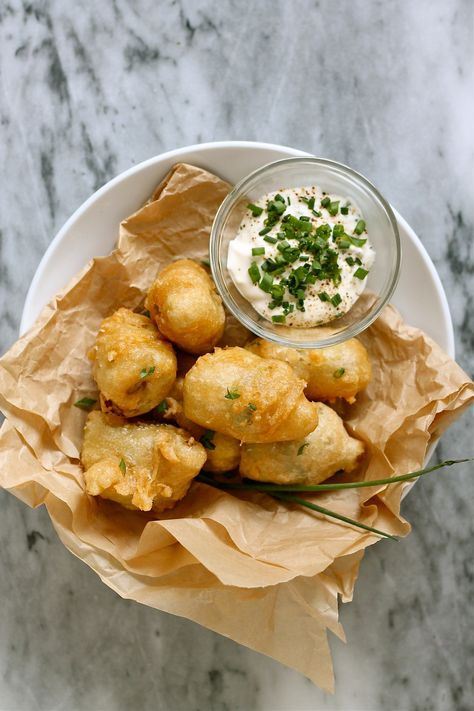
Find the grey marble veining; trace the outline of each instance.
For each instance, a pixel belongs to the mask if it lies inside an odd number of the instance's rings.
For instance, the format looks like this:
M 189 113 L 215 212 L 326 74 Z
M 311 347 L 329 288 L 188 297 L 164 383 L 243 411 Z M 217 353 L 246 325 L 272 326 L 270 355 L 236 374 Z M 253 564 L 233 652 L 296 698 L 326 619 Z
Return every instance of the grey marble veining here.
M 105 0 L 101 2 L 0 1 L 0 150 L 2 174 L 0 197 L 0 351 L 15 340 L 26 290 L 45 248 L 64 221 L 94 190 L 123 169 L 164 150 L 201 141 L 243 139 L 283 143 L 348 163 L 371 178 L 417 231 L 444 281 L 455 327 L 457 359 L 466 370 L 473 370 L 473 187 L 472 4 L 470 0 L 418 0 L 414 2 L 275 0 Z M 303 709 L 446 711 L 468 709 L 474 705 L 472 666 L 474 661 L 473 478 L 466 466 L 420 483 L 404 503 L 404 514 L 413 524 L 413 533 L 402 544 L 380 543 L 366 553 L 353 602 L 340 610 L 349 643 L 332 642 L 338 688 L 333 698 L 325 695 L 298 674 L 189 622 L 120 599 L 61 545 L 43 509 L 32 511 L 4 492 L 0 492 L 0 709 L 208 710 Z M 436 453 L 441 458 L 472 454 L 472 417 L 466 416 L 447 433 Z

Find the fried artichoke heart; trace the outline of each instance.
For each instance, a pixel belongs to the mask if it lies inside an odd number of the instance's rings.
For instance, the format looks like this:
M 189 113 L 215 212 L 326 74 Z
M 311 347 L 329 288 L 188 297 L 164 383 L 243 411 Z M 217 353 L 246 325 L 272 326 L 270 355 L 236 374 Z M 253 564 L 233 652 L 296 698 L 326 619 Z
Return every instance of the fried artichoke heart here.
M 340 470 L 350 472 L 354 470 L 364 450 L 364 445 L 361 441 L 350 436 L 346 430 L 342 419 L 328 406 L 322 403 L 315 403 L 318 410 L 319 419 L 317 427 L 304 438 L 289 442 L 275 442 L 263 444 L 243 444 L 242 449 L 240 469 L 241 476 L 255 480 L 283 484 L 317 484 L 327 479 Z
M 214 283 L 204 268 L 190 259 L 182 259 L 171 263 L 159 272 L 148 293 L 145 304 L 161 332 L 184 351 L 195 354 L 202 354 L 212 349 L 222 336 L 225 324 L 225 314 L 221 299 L 216 291 Z
M 309 434 L 317 425 L 317 409 L 315 404 L 308 401 L 303 394 L 305 382 L 297 377 L 293 370 L 287 363 L 273 359 L 265 359 L 241 347 L 217 348 L 214 353 L 201 356 L 185 376 L 183 393 L 184 413 L 189 419 L 208 429 L 228 435 L 245 442 L 264 442 L 297 439 Z
M 158 512 L 171 508 L 186 494 L 193 479 L 199 472 L 206 460 L 206 450 L 185 430 L 166 424 L 129 423 L 123 418 L 94 411 L 87 416 L 81 460 L 85 471 L 86 490 L 89 494 L 118 502 L 127 508 Z
M 371 366 L 367 351 L 361 342 L 354 338 L 337 345 L 319 349 L 299 349 L 283 346 L 258 338 L 245 346 L 249 351 L 265 358 L 274 358 L 287 362 L 294 370 L 299 377 L 306 381 L 305 396 L 311 400 L 333 400 L 338 397 L 346 399 L 350 403 L 354 402 L 356 395 L 369 383 L 371 376 Z
M 101 409 L 106 412 L 132 417 L 148 412 L 161 402 L 170 390 L 176 377 L 177 361 L 172 345 L 164 340 L 150 319 L 125 308 L 121 308 L 102 322 L 93 348 L 90 355 L 93 360 L 93 375 L 99 388 Z

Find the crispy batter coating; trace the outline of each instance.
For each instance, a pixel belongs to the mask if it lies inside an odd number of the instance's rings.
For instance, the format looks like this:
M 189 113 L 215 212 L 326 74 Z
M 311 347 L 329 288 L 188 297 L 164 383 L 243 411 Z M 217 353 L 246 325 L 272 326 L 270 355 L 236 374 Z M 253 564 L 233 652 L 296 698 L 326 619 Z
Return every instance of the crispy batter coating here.
M 306 381 L 305 395 L 311 400 L 333 400 L 338 397 L 344 398 L 349 402 L 354 402 L 356 394 L 366 387 L 371 377 L 371 366 L 367 351 L 360 341 L 354 338 L 337 345 L 325 348 L 312 350 L 291 348 L 278 345 L 258 338 L 247 344 L 246 348 L 252 352 L 265 358 L 274 358 L 282 360 L 290 364 L 300 378 Z
M 207 439 L 215 449 L 206 449 L 207 453 L 207 460 L 202 470 L 218 473 L 231 471 L 235 469 L 239 466 L 241 455 L 241 443 L 233 437 L 217 432 Z
M 172 420 L 192 434 L 196 440 L 203 442 L 206 450 L 207 460 L 203 468 L 207 471 L 214 472 L 223 472 L 230 471 L 238 467 L 240 460 L 241 446 L 239 441 L 233 437 L 211 430 L 207 430 L 186 417 L 183 408 L 183 393 L 184 379 L 178 376 L 169 395 L 166 399 L 167 409 L 163 414 L 164 420 Z
M 315 404 L 308 401 L 303 394 L 304 381 L 297 378 L 291 367 L 282 361 L 262 358 L 240 347 L 231 347 L 217 350 L 198 359 L 186 375 L 184 381 L 184 414 L 190 419 L 205 427 L 246 442 L 263 442 L 293 439 L 304 436 L 313 430 L 317 422 L 317 409 Z
M 111 316 L 105 319 L 101 324 L 91 356 L 94 360 L 93 373 L 100 392 L 100 403 L 103 411 L 125 416 L 132 417 L 148 412 L 161 402 L 171 388 L 175 379 L 177 366 L 175 353 L 171 344 L 163 339 L 150 319 L 125 308 L 120 308 Z
M 188 353 L 203 354 L 212 349 L 222 336 L 225 324 L 225 313 L 220 296 L 216 292 L 214 283 L 204 268 L 190 259 L 183 259 L 171 263 L 160 271 L 149 291 L 145 303 L 161 332 L 174 343 Z
M 289 442 L 278 442 L 262 444 L 243 444 L 240 467 L 241 475 L 254 480 L 284 484 L 317 484 L 332 476 L 339 470 L 350 472 L 357 466 L 358 460 L 364 451 L 364 444 L 347 433 L 342 420 L 331 408 L 321 403 L 316 403 L 318 409 L 319 419 L 317 427 L 305 438 Z
M 89 414 L 85 427 L 81 460 L 85 470 L 86 491 L 90 494 L 115 501 L 130 509 L 162 511 L 173 507 L 188 491 L 191 481 L 199 472 L 206 460 L 205 450 L 189 433 L 171 425 L 161 424 L 129 423 L 123 418 L 94 411 Z

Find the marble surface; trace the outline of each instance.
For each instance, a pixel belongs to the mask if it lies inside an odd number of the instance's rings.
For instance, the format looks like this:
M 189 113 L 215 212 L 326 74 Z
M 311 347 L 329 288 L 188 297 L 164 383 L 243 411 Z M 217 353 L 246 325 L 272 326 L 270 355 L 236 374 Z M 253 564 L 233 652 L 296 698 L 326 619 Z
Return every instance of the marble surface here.
M 245 139 L 283 143 L 348 163 L 372 179 L 419 233 L 443 280 L 454 320 L 458 362 L 472 371 L 474 338 L 472 225 L 473 191 L 472 3 L 468 0 L 418 0 L 414 2 L 275 0 L 105 0 L 101 3 L 3 0 L 0 4 L 1 157 L 0 292 L 2 352 L 15 340 L 26 290 L 45 248 L 64 221 L 98 186 L 131 165 L 164 150 L 201 141 Z M 355 709 L 463 710 L 473 707 L 474 620 L 473 519 L 474 479 L 466 465 L 453 472 L 421 481 L 404 503 L 404 515 L 414 524 L 411 536 L 400 544 L 382 542 L 366 552 L 353 603 L 340 609 L 348 645 L 332 640 L 337 683 L 335 696 L 326 696 L 300 675 L 190 622 L 121 600 L 61 545 L 44 510 L 30 510 L 16 499 L 0 491 L 0 709 L 112 710 Z M 435 456 L 443 458 L 472 454 L 473 417 L 468 414 L 446 434 Z

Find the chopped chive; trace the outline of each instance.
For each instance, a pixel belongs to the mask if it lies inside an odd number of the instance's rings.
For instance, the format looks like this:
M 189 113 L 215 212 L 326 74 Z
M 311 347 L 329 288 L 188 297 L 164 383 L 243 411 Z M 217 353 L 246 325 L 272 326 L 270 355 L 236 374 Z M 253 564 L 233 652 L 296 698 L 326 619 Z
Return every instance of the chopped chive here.
M 333 233 L 333 238 L 340 237 L 344 234 L 344 225 L 343 225 L 339 223 L 335 225 L 334 224 Z
M 310 217 L 308 216 L 301 216 L 299 219 L 304 222 L 310 222 Z
M 205 258 L 201 260 L 201 264 L 206 267 L 210 267 L 210 260 L 207 258 Z
M 271 227 L 266 227 L 261 230 L 260 230 L 258 234 L 261 236 L 268 234 L 271 230 Z
M 351 257 L 349 257 L 345 259 L 346 263 L 350 266 L 354 266 L 355 262 L 355 260 Z
M 161 414 L 167 411 L 168 409 L 168 404 L 166 399 L 164 399 L 153 409 L 152 413 L 155 414 Z
M 339 239 L 337 242 L 337 246 L 341 249 L 347 249 L 351 246 L 351 242 L 349 240 L 345 239 Z
M 125 475 L 126 471 L 126 464 L 123 458 L 122 458 L 119 463 L 119 467 L 123 475 Z
M 256 217 L 261 215 L 263 211 L 263 208 L 256 205 L 252 203 L 247 204 L 247 208 L 251 211 L 253 216 Z
M 319 211 L 312 210 L 312 214 L 317 217 L 321 217 L 322 213 Z
M 330 299 L 329 295 L 325 292 L 321 292 L 317 294 L 319 298 L 322 302 L 326 302 L 330 300 Z
M 267 203 L 267 211 L 270 213 L 276 213 L 276 215 L 281 216 L 285 212 L 286 208 L 286 204 L 283 197 L 279 194 L 277 194 L 274 199 Z
M 359 219 L 354 229 L 354 234 L 358 234 L 358 235 L 362 234 L 365 231 L 366 227 L 365 222 L 363 219 Z
M 252 256 L 257 256 L 266 254 L 265 253 L 265 248 L 263 247 L 254 247 L 256 248 L 252 248 Z
M 151 366 L 151 367 L 142 369 L 139 374 L 140 379 L 143 379 L 151 375 L 155 372 L 155 366 Z
M 278 300 L 283 298 L 284 294 L 284 290 L 285 291 L 283 286 L 279 284 L 275 284 L 271 286 L 270 292 L 274 300 Z
M 369 271 L 364 269 L 360 267 L 354 272 L 354 277 L 359 279 L 362 280 L 367 276 L 368 272 Z
M 214 437 L 215 431 L 211 430 L 205 430 L 204 434 L 201 437 L 199 441 L 206 449 L 211 450 L 215 450 L 216 446 L 212 441 L 213 437 Z
M 310 257 L 306 255 L 300 255 L 299 259 L 301 260 L 299 261 L 305 262 L 309 261 Z
M 272 316 L 272 321 L 275 323 L 285 323 L 286 319 L 286 316 L 283 314 L 279 315 Z
M 252 282 L 252 283 L 256 284 L 260 279 L 260 271 L 256 263 L 252 261 L 251 265 L 248 270 L 248 273 Z
M 340 208 L 340 210 L 341 214 L 346 215 L 350 214 L 349 213 L 349 208 L 348 206 L 344 206 Z
M 74 406 L 79 408 L 82 409 L 88 409 L 94 405 L 97 401 L 97 400 L 92 398 L 86 397 L 74 402 Z
M 334 307 L 337 307 L 342 301 L 342 299 L 339 293 L 337 293 L 331 297 L 330 300 Z
M 367 241 L 367 239 L 362 239 L 351 236 L 348 236 L 349 241 L 350 239 L 351 244 L 358 247 L 362 247 Z
M 259 283 L 259 288 L 264 291 L 268 293 L 270 292 L 271 287 L 273 283 L 273 277 L 270 273 L 266 272 L 265 272 L 262 278 Z
M 334 371 L 333 376 L 333 377 L 337 379 L 341 378 L 344 374 L 345 372 L 345 368 L 341 367 Z
M 257 410 L 257 406 L 253 403 L 248 403 L 247 408 L 249 410 L 252 412 L 255 412 Z
M 315 202 L 315 200 L 314 196 L 310 198 L 303 197 L 299 199 L 306 204 L 310 210 L 313 210 Z
M 297 456 L 301 456 L 304 452 L 304 449 L 309 446 L 309 442 L 305 442 L 298 448 L 297 452 Z
M 282 252 L 286 249 L 290 248 L 291 246 L 289 242 L 285 239 L 281 241 L 278 243 L 277 248 L 280 252 Z
M 277 239 L 271 236 L 265 236 L 263 240 L 271 244 L 275 244 L 277 241 Z
M 328 211 L 331 216 L 335 216 L 338 212 L 339 210 L 339 201 L 334 201 L 330 203 L 328 207 Z
M 234 400 L 240 398 L 240 393 L 235 387 L 231 389 L 227 388 L 227 392 L 224 396 L 225 399 Z
M 330 205 L 330 198 L 327 196 L 321 200 L 321 207 L 326 208 Z

